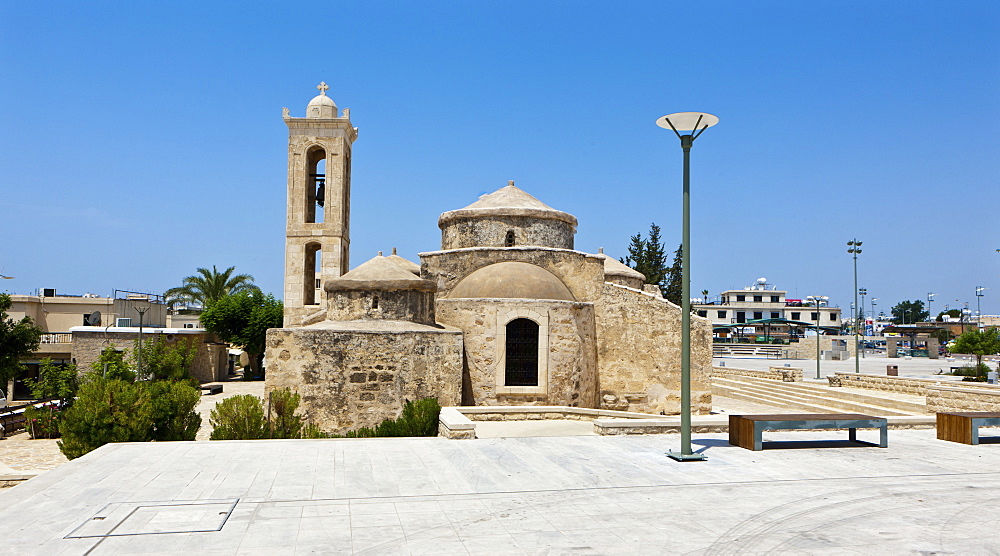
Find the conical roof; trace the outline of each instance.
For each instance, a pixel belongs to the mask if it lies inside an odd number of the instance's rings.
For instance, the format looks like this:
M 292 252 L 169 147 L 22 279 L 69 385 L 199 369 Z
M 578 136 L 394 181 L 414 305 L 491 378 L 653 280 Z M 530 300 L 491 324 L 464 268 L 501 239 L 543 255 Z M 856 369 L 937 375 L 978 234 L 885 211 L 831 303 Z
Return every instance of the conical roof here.
M 606 255 L 603 252 L 596 255 L 603 258 L 604 272 L 605 276 L 620 276 L 639 279 L 645 281 L 645 277 L 643 274 L 613 258 Z
M 454 220 L 490 216 L 524 216 L 565 221 L 575 227 L 578 220 L 572 215 L 552 208 L 516 186 L 510 181 L 508 185 L 488 194 L 483 195 L 475 202 L 464 208 L 443 213 L 439 219 L 439 227 Z
M 436 291 L 436 284 L 432 281 L 421 279 L 388 258 L 379 255 L 360 265 L 349 272 L 339 277 L 325 281 L 324 287 L 327 292 L 350 290 L 409 290 Z
M 401 268 L 418 276 L 420 275 L 420 265 L 397 255 L 396 248 L 393 248 L 391 256 L 386 257 L 386 259 L 395 264 Z

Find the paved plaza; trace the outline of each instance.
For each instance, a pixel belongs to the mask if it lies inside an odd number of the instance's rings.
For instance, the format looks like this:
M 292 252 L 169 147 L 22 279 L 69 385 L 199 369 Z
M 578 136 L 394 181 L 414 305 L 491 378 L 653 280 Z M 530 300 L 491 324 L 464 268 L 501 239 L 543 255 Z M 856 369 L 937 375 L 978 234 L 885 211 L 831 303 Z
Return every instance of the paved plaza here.
M 293 440 L 112 444 L 0 493 L 0 516 L 5 552 L 21 554 L 347 554 L 853 554 L 994 554 L 1000 551 L 1000 530 L 993 525 L 1000 506 L 1000 444 L 962 445 L 936 440 L 934 430 L 891 430 L 888 449 L 849 445 L 844 431 L 767 433 L 765 451 L 753 452 L 728 445 L 725 434 L 694 435 L 695 448 L 707 454 L 708 462 L 676 463 L 663 454 L 678 447 L 678 435 L 614 437 L 586 436 L 448 440 L 440 438 Z M 875 440 L 878 431 L 860 431 L 861 440 Z

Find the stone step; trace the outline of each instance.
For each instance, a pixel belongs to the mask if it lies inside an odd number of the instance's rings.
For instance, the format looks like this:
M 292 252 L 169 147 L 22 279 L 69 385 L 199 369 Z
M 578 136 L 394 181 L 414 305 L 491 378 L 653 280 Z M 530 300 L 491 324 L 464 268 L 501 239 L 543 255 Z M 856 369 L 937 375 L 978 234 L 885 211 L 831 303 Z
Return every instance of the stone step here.
M 814 406 L 842 412 L 849 412 L 871 414 L 882 416 L 895 416 L 910 415 L 910 412 L 888 407 L 880 403 L 853 401 L 843 399 L 833 395 L 828 395 L 824 392 L 813 392 L 808 389 L 790 388 L 784 385 L 795 383 L 780 383 L 766 384 L 773 381 L 750 381 L 721 379 L 717 382 L 713 379 L 713 393 L 719 387 L 719 395 L 734 397 L 732 394 L 736 392 L 755 399 L 740 398 L 749 401 L 758 400 L 762 403 L 778 406 L 793 407 Z
M 807 412 L 824 413 L 834 413 L 841 412 L 841 409 L 824 405 L 808 402 L 785 396 L 778 396 L 764 392 L 750 392 L 739 386 L 735 387 L 725 386 L 713 383 L 712 388 L 713 395 L 718 395 L 740 400 L 778 407 L 802 410 Z
M 821 383 L 798 382 L 792 383 L 780 383 L 780 386 L 774 381 L 752 377 L 741 377 L 736 380 L 743 381 L 766 387 L 771 387 L 775 386 L 792 391 L 804 392 L 813 395 L 859 403 L 896 410 L 908 414 L 925 414 L 929 413 L 922 397 L 912 395 L 913 401 L 897 399 L 897 397 L 881 396 L 877 393 L 861 392 L 853 389 L 833 388 Z

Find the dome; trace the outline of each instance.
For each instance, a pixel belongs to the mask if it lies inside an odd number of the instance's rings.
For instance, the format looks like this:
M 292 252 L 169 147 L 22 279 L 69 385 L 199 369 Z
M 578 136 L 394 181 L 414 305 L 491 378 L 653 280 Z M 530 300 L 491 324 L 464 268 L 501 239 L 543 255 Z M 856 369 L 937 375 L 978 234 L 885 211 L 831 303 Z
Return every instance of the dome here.
M 386 257 L 387 260 L 394 263 L 401 268 L 414 274 L 419 276 L 421 269 L 420 265 L 397 255 L 396 248 L 393 248 L 391 256 Z
M 516 186 L 510 181 L 508 185 L 492 193 L 481 196 L 477 201 L 464 208 L 443 213 L 439 219 L 439 228 L 452 221 L 487 216 L 523 216 L 562 221 L 575 228 L 578 220 L 572 215 L 552 208 Z
M 317 87 L 321 93 L 312 99 L 307 106 L 306 113 L 306 117 L 311 118 L 337 118 L 337 107 L 333 100 L 326 95 L 326 91 L 329 87 L 323 82 Z
M 602 252 L 597 255 L 603 258 L 604 270 L 605 276 L 617 276 L 640 280 L 644 282 L 646 277 L 643 274 L 613 258 L 606 255 Z
M 327 292 L 362 290 L 382 291 L 405 290 L 436 291 L 436 284 L 432 281 L 422 279 L 385 257 L 379 255 L 337 278 L 326 280 L 324 286 Z
M 538 266 L 522 262 L 500 262 L 478 269 L 460 281 L 456 287 L 448 294 L 447 298 L 493 298 L 540 299 L 576 301 L 567 287 L 555 275 Z

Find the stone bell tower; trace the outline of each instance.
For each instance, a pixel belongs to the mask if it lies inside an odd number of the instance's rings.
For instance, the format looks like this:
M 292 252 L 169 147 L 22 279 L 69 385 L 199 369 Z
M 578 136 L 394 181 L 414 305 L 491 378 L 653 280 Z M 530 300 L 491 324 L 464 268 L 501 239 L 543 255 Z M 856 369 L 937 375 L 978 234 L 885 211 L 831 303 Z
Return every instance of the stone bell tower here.
M 284 327 L 300 326 L 312 315 L 325 310 L 325 295 L 319 278 L 337 278 L 349 271 L 351 150 L 359 130 L 351 125 L 349 108 L 339 116 L 336 104 L 325 92 L 330 88 L 322 81 L 318 87 L 320 93 L 306 106 L 306 116 L 301 118 L 291 117 L 289 109 L 283 108 L 283 118 L 289 130 L 284 300 Z

